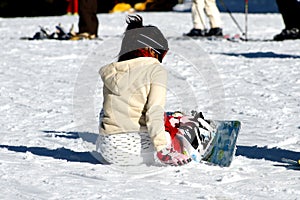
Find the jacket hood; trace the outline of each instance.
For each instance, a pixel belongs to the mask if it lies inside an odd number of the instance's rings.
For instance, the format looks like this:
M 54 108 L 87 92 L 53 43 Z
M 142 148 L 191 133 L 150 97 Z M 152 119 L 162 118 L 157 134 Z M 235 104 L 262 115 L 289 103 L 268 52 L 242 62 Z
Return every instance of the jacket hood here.
M 139 70 L 143 70 L 146 67 L 156 64 L 160 65 L 160 63 L 156 58 L 148 57 L 140 57 L 133 59 L 129 60 L 120 62 L 115 62 L 107 65 L 100 68 L 99 73 L 104 84 L 106 88 L 110 90 L 110 91 L 115 94 L 119 96 L 121 91 L 125 91 L 132 83 L 135 79 L 134 77 L 140 76 L 139 75 Z

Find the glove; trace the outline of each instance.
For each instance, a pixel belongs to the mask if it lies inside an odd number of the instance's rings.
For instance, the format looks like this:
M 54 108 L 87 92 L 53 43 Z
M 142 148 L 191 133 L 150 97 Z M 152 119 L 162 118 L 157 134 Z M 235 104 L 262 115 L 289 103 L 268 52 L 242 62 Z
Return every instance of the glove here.
M 178 152 L 171 147 L 167 147 L 157 152 L 157 156 L 160 161 L 165 164 L 173 165 L 177 166 L 186 164 L 190 162 L 191 162 L 192 159 L 187 156 L 183 154 Z

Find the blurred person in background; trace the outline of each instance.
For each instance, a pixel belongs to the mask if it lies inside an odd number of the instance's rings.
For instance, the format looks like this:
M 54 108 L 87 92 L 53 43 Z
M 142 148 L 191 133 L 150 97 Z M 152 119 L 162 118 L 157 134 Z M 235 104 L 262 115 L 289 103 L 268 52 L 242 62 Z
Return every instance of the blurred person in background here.
M 221 36 L 223 35 L 221 25 L 221 19 L 219 10 L 216 4 L 216 0 L 193 0 L 192 7 L 192 14 L 193 26 L 194 26 L 189 33 L 183 34 L 186 36 L 194 37 L 201 36 Z M 210 29 L 208 30 L 205 22 L 206 20 L 206 16 L 208 17 L 210 25 Z

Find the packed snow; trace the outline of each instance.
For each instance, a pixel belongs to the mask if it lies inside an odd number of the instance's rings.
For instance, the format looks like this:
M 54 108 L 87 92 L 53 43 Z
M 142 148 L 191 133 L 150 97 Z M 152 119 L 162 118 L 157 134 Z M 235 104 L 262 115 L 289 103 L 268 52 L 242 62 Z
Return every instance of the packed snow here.
M 187 111 L 194 109 L 202 112 L 207 119 L 232 119 L 241 121 L 242 125 L 237 144 L 236 155 L 230 167 L 224 168 L 194 162 L 182 167 L 149 166 L 121 167 L 101 164 L 95 151 L 95 144 L 98 132 L 98 113 L 101 108 L 102 98 L 102 83 L 98 75 L 99 67 L 116 60 L 123 32 L 125 28 L 125 13 L 108 14 L 99 14 L 99 40 L 64 41 L 52 40 L 21 40 L 20 37 L 32 37 L 39 29 L 39 25 L 47 27 L 52 31 L 59 22 L 67 29 L 73 24 L 77 25 L 78 16 L 66 16 L 23 18 L 0 18 L 1 61 L 0 66 L 0 127 L 0 199 L 129 199 L 155 199 L 159 200 L 186 199 L 234 199 L 238 200 L 259 199 L 281 200 L 286 199 L 300 199 L 300 171 L 292 168 L 281 162 L 281 158 L 300 159 L 300 40 L 277 42 L 242 41 L 234 42 L 223 40 L 191 40 L 181 39 L 182 33 L 187 32 L 192 28 L 191 13 L 164 12 L 164 13 L 142 13 L 145 24 L 157 25 L 169 39 L 170 49 L 163 63 L 169 73 L 168 91 L 166 110 L 180 110 Z M 284 27 L 280 14 L 250 14 L 248 18 L 248 38 L 270 39 Z M 242 34 L 227 13 L 222 13 L 224 33 L 232 35 L 237 33 Z M 245 28 L 244 15 L 235 13 L 235 17 L 241 26 Z

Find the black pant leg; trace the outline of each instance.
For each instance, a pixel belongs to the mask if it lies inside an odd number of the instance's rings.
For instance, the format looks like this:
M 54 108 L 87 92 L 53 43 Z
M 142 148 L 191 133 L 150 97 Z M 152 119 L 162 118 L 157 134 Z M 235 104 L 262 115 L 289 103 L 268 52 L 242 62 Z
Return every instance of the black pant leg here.
M 280 13 L 281 13 L 285 26 L 286 29 L 299 28 L 300 30 L 300 1 L 294 0 L 276 0 L 278 7 Z
M 79 25 L 78 23 L 79 29 L 79 33 L 80 33 L 89 32 L 87 33 L 98 35 L 98 26 L 99 24 L 97 16 L 97 0 L 79 0 Z

